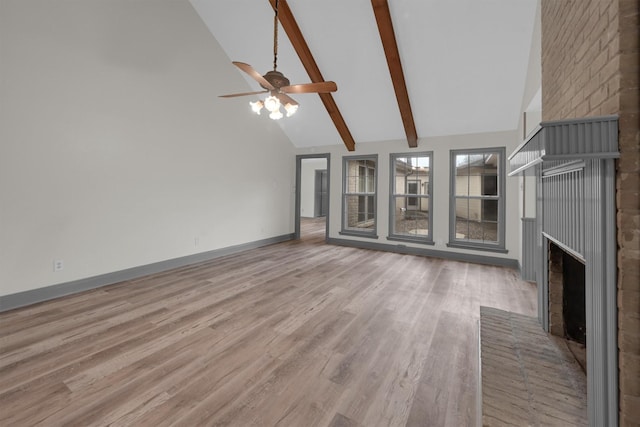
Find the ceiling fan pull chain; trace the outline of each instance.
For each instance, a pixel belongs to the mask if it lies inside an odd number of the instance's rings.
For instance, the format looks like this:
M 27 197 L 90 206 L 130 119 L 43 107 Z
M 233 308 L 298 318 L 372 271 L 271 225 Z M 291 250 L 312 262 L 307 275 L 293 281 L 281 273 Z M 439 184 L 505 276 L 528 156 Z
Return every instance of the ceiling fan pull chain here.
M 274 55 L 273 70 L 276 71 L 277 65 L 277 61 L 278 39 L 278 0 L 275 0 L 275 5 L 274 26 Z

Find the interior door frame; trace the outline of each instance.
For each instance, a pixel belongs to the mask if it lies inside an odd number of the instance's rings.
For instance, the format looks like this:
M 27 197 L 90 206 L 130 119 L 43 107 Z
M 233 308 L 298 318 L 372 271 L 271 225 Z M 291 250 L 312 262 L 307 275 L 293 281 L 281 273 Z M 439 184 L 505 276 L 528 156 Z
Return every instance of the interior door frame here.
M 301 175 L 302 159 L 326 159 L 327 181 L 327 214 L 325 218 L 325 241 L 328 241 L 329 237 L 330 205 L 331 177 L 330 172 L 331 171 L 330 164 L 330 153 L 323 153 L 321 154 L 312 154 L 296 155 L 296 167 L 295 190 L 295 218 L 294 239 L 299 240 L 301 236 L 300 227 L 301 190 Z

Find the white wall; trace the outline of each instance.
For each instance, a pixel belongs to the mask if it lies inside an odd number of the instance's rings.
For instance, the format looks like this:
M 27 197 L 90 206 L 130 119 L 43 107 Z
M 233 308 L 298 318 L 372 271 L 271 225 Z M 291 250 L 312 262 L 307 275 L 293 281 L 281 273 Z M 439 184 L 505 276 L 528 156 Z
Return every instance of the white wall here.
M 312 218 L 315 213 L 315 174 L 316 170 L 323 170 L 327 169 L 327 163 L 326 159 L 311 159 L 301 159 L 301 193 L 300 216 Z
M 541 107 L 542 105 L 541 94 L 541 25 L 540 0 L 538 0 L 532 35 L 527 71 L 526 75 L 522 77 L 525 80 L 524 91 L 522 98 L 520 119 L 518 129 L 521 141 L 540 123 L 541 117 Z M 527 112 L 526 123 L 524 121 L 523 112 Z
M 0 296 L 285 234 L 293 232 L 293 185 L 295 157 L 291 143 L 272 120 L 250 114 L 244 102 L 221 99 L 216 96 L 247 85 L 186 0 L 1 0 L 0 5 L 0 193 Z M 64 260 L 64 270 L 53 273 L 55 259 Z
M 520 142 L 522 142 L 531 135 L 538 126 L 542 118 L 541 81 L 541 22 L 540 1 L 538 1 L 533 32 L 532 36 L 530 54 L 527 72 L 525 79 L 525 89 L 522 100 L 521 111 L 526 113 L 526 123 L 522 114 L 519 124 L 518 134 L 520 135 Z M 536 215 L 536 180 L 529 170 L 530 176 L 518 175 L 520 193 L 519 194 L 519 216 L 523 218 L 534 218 Z M 519 239 L 522 239 L 522 228 L 520 227 Z M 520 256 L 519 261 L 523 262 Z
M 406 141 L 393 141 L 356 144 L 356 152 L 348 152 L 343 145 L 305 149 L 299 149 L 297 154 L 331 153 L 330 190 L 329 237 L 387 244 L 398 245 L 397 241 L 387 240 L 389 215 L 389 165 L 391 153 L 401 153 L 427 151 L 433 151 L 433 238 L 436 245 L 425 248 L 432 249 L 514 259 L 518 259 L 520 252 L 518 202 L 518 180 L 506 178 L 506 237 L 505 244 L 508 254 L 447 248 L 449 225 L 449 189 L 450 179 L 449 175 L 450 149 L 470 149 L 488 147 L 506 147 L 506 153 L 512 152 L 520 141 L 516 131 L 425 138 L 420 139 L 416 149 L 409 149 Z M 342 156 L 378 154 L 377 233 L 379 237 L 377 240 L 340 235 L 342 200 Z M 407 246 L 422 247 L 426 246 L 403 242 Z

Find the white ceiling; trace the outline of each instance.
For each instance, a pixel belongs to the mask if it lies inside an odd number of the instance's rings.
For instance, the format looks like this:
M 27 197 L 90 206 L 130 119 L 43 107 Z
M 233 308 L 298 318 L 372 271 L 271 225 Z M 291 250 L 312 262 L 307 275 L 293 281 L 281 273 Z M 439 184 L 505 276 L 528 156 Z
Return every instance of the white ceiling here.
M 388 0 L 416 128 L 419 138 L 517 129 L 521 107 L 535 17 L 537 0 Z M 325 80 L 334 80 L 338 86 L 334 99 L 357 144 L 375 141 L 406 139 L 389 72 L 370 0 L 288 0 L 289 6 Z M 273 55 L 273 11 L 268 0 L 190 0 L 193 6 L 231 60 L 249 63 L 263 74 L 272 69 Z M 296 115 L 278 122 L 295 146 L 302 147 L 343 144 L 318 94 L 299 94 L 293 96 L 301 105 Z M 281 26 L 279 32 L 278 67 L 293 83 L 306 83 L 310 80 Z M 265 114 L 259 117 L 251 116 L 247 101 L 257 98 L 244 97 L 218 100 L 229 103 L 247 103 L 247 120 L 270 120 Z M 227 94 L 262 89 L 246 75 L 246 87 L 229 86 Z

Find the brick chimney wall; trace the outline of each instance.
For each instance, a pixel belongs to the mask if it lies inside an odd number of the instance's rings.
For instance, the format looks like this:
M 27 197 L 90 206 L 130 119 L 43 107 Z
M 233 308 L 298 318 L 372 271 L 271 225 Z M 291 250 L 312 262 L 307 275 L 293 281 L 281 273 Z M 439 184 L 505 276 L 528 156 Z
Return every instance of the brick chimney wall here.
M 543 121 L 617 114 L 619 118 L 619 149 L 622 156 L 616 162 L 618 314 L 619 380 L 620 426 L 640 426 L 640 159 L 640 35 L 639 0 L 541 0 L 542 51 L 542 113 Z

